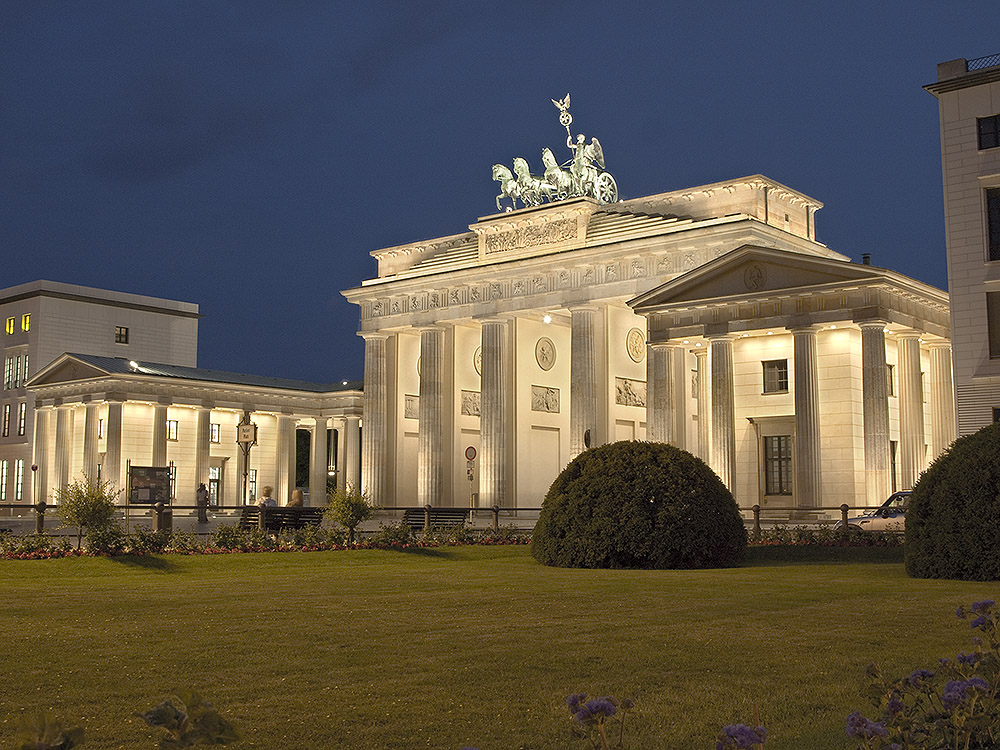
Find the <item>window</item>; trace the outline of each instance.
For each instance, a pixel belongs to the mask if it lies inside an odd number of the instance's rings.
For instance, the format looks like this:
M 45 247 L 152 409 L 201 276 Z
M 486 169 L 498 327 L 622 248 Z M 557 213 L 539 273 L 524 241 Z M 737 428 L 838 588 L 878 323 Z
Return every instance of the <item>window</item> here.
M 995 407 L 992 409 L 993 415 L 993 423 L 1000 422 L 1000 408 Z
M 990 188 L 985 191 L 987 229 L 988 261 L 1000 261 L 1000 188 Z
M 104 419 L 98 419 L 98 439 L 103 439 L 104 435 Z
M 7 489 L 8 469 L 9 463 L 7 459 L 2 459 L 0 462 L 0 502 L 6 502 L 7 496 Z
M 24 332 L 28 332 L 30 329 L 30 313 L 26 313 L 21 316 L 21 330 Z
M 16 356 L 15 361 L 14 374 L 12 387 L 19 388 L 22 383 L 21 356 Z
M 257 490 L 257 469 L 248 469 L 247 488 L 249 495 L 249 501 L 255 499 Z
M 1000 292 L 987 292 L 986 297 L 988 344 L 989 356 L 992 359 L 1000 358 Z
M 178 420 L 167 420 L 166 425 L 166 431 L 167 439 L 171 441 L 178 441 Z
M 791 436 L 767 436 L 763 437 L 764 447 L 765 495 L 792 495 L 791 458 Z
M 15 462 L 14 489 L 15 489 L 14 496 L 15 502 L 20 502 L 23 498 L 24 463 L 24 459 L 17 459 Z
M 892 397 L 896 395 L 894 386 L 895 374 L 895 365 L 889 364 L 886 365 L 887 375 L 887 396 Z
M 3 406 L 2 429 L 2 437 L 7 437 L 9 434 L 10 418 L 11 404 L 6 402 Z
M 5 325 L 5 333 L 9 335 L 14 333 L 15 327 L 15 317 L 7 317 Z
M 220 424 L 214 423 L 210 423 L 210 443 L 220 443 L 221 431 Z
M 209 482 L 208 486 L 209 496 L 209 503 L 211 507 L 218 507 L 219 502 L 222 474 L 222 469 L 219 467 L 211 467 L 209 470 Z
M 115 331 L 115 343 L 128 344 L 129 342 L 129 329 L 126 327 L 116 326 Z
M 8 389 L 12 388 L 13 376 L 13 369 L 14 361 L 13 357 L 6 357 L 5 361 L 4 378 L 4 389 Z
M 26 402 L 21 402 L 18 407 L 17 431 L 17 435 L 21 436 L 25 435 L 26 421 Z
M 977 119 L 978 149 L 983 150 L 1000 146 L 1000 114 Z
M 26 352 L 23 356 L 24 361 L 23 366 L 23 379 L 21 383 L 22 387 L 25 384 L 28 378 L 28 355 Z
M 890 441 L 890 468 L 891 492 L 897 492 L 897 465 L 898 441 Z
M 788 390 L 788 370 L 787 359 L 780 360 L 763 361 L 763 393 L 786 393 Z

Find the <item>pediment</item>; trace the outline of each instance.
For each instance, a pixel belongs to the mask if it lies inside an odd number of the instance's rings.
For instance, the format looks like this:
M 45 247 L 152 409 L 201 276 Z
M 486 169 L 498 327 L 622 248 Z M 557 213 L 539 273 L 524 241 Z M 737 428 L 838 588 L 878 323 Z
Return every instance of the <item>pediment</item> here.
M 30 381 L 30 385 L 48 385 L 89 379 L 103 377 L 107 377 L 110 373 L 106 370 L 84 362 L 67 355 L 63 355 L 40 372 Z
M 630 301 L 629 305 L 638 313 L 660 307 L 711 301 L 734 297 L 767 297 L 812 287 L 827 287 L 839 284 L 856 284 L 868 279 L 873 280 L 884 278 L 884 269 L 803 253 L 750 246 L 743 246 L 672 280 Z

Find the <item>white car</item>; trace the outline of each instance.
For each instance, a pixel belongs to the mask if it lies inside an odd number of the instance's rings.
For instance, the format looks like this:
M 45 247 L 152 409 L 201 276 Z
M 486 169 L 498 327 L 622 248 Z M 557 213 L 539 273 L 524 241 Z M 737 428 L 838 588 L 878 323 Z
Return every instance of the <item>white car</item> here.
M 847 525 L 866 531 L 904 532 L 905 524 L 905 513 L 911 494 L 911 490 L 904 490 L 893 493 L 877 510 L 867 512 L 859 516 L 848 518 Z M 834 528 L 842 528 L 842 522 L 838 522 Z

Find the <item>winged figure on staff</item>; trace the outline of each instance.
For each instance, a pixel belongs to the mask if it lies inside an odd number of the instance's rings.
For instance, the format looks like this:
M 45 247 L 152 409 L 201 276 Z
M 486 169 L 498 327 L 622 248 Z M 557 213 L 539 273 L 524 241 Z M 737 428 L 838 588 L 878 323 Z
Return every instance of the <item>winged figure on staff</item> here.
M 501 191 L 496 200 L 498 212 L 504 210 L 501 201 L 508 197 L 512 203 L 506 210 L 516 209 L 519 200 L 524 207 L 537 206 L 546 201 L 553 201 L 579 197 L 591 198 L 602 204 L 617 202 L 618 190 L 614 177 L 605 170 L 605 160 L 600 142 L 593 136 L 588 144 L 584 135 L 579 133 L 574 140 L 570 126 L 573 120 L 569 111 L 570 97 L 569 92 L 563 99 L 551 101 L 559 110 L 559 121 L 567 130 L 566 144 L 573 157 L 560 165 L 551 149 L 546 147 L 542 151 L 543 175 L 532 175 L 525 160 L 520 157 L 514 160 L 514 172 L 500 164 L 493 165 L 493 179 L 499 182 Z

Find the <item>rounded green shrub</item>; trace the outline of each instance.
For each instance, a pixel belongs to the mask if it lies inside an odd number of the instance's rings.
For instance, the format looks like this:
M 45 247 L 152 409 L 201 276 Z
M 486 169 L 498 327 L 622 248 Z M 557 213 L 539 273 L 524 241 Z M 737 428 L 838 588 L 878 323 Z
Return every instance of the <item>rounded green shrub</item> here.
M 554 481 L 546 495 L 532 538 L 532 555 L 541 563 L 555 566 L 593 568 L 692 568 L 727 567 L 739 564 L 747 547 L 747 535 L 734 498 L 716 474 L 701 459 L 668 444 L 632 441 L 622 441 L 588 450 L 573 460 Z
M 904 558 L 907 572 L 912 577 L 970 580 L 1000 580 L 1000 444 L 1000 424 L 993 424 L 956 441 L 932 463 L 916 484 L 906 513 Z

